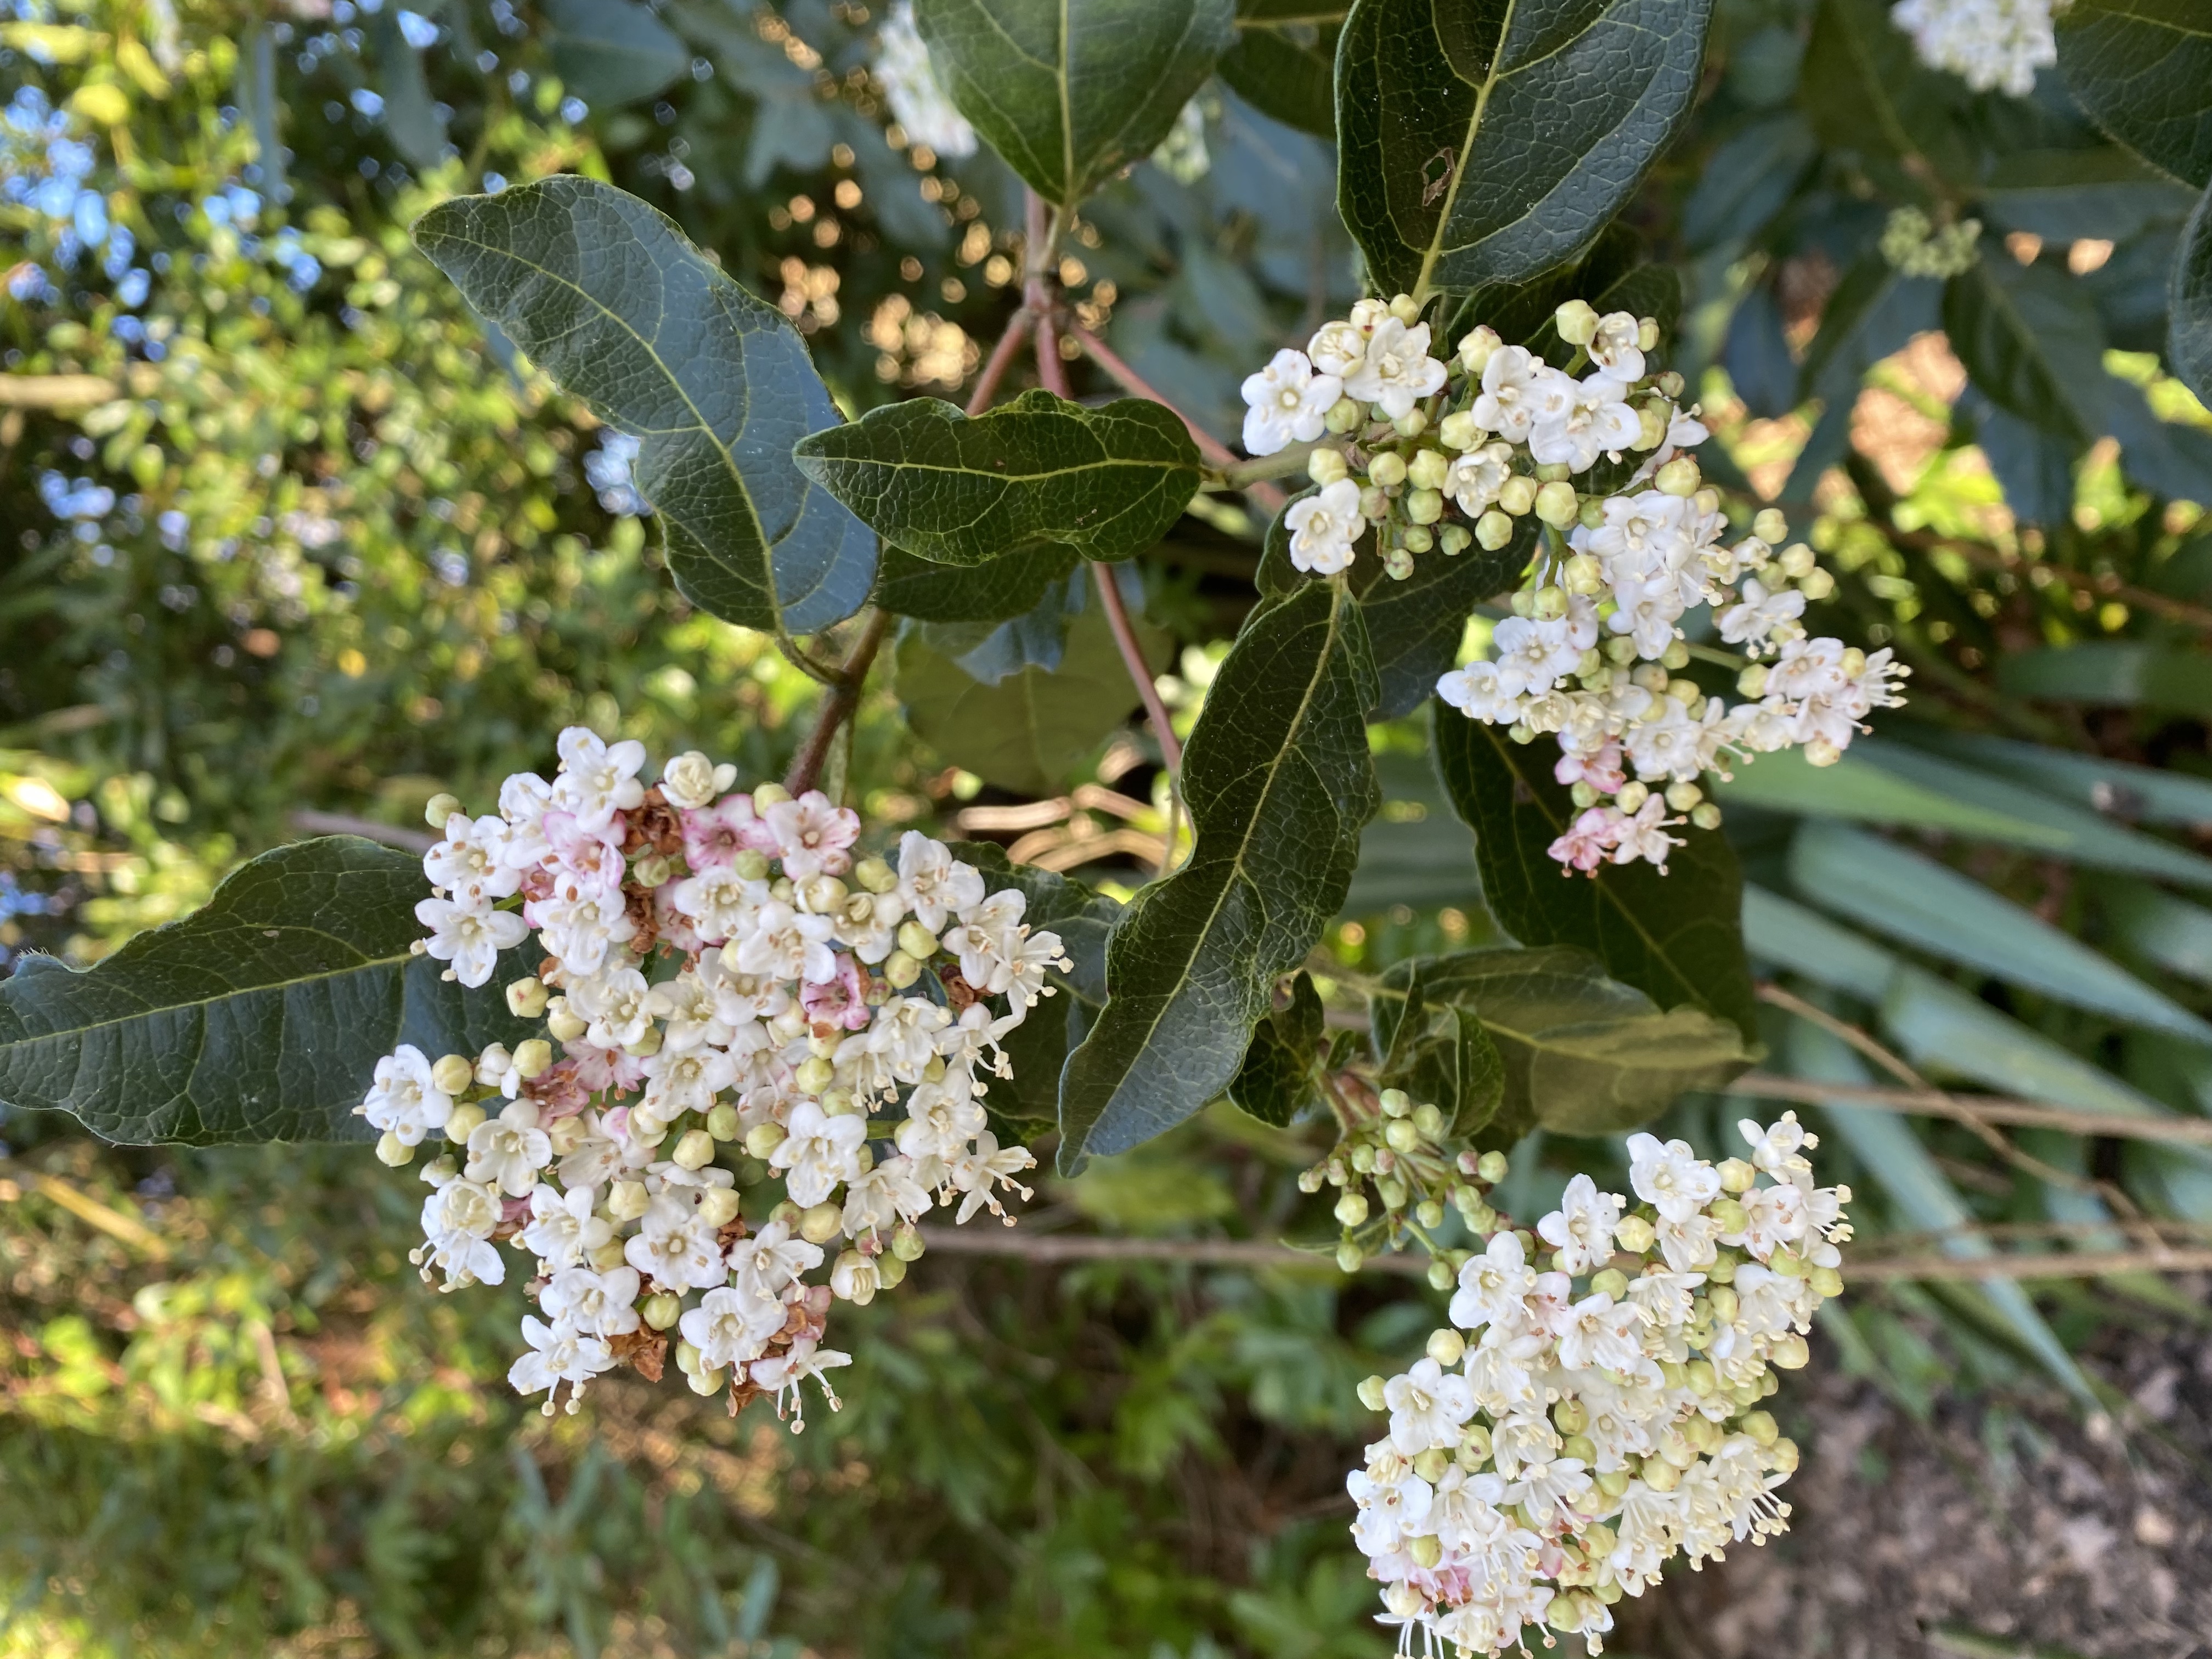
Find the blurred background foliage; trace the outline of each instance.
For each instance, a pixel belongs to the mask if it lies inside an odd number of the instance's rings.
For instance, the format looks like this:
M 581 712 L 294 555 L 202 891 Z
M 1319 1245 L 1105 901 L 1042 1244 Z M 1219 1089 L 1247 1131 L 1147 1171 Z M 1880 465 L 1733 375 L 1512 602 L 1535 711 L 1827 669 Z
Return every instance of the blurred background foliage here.
M 644 196 L 800 325 L 846 408 L 958 388 L 1000 330 L 1019 260 L 1018 189 L 989 153 L 941 157 L 897 130 L 869 67 L 880 16 L 854 0 L 575 0 L 235 5 L 216 0 L 0 0 L 0 957 L 41 948 L 82 963 L 197 905 L 237 858 L 345 818 L 407 836 L 437 790 L 483 800 L 571 720 L 779 773 L 814 690 L 767 641 L 689 611 L 665 580 L 619 436 L 546 388 L 410 246 L 406 226 L 442 196 L 578 170 Z M 1344 1526 L 1340 1472 L 1364 1431 L 1352 1388 L 1435 1318 L 1409 1280 L 1159 1266 L 1050 1270 L 936 1259 L 857 1321 L 848 1408 L 799 1437 L 635 1382 L 604 1385 L 584 1418 L 538 1419 L 501 1382 L 516 1298 L 435 1297 L 407 1270 L 414 1188 L 349 1149 L 117 1150 L 21 1113 L 0 1122 L 0 1653 L 1035 1654 L 1350 1656 L 1382 1650 Z M 2105 142 L 2047 72 L 2030 100 L 1976 95 L 1917 68 L 1872 0 L 1726 0 L 1698 116 L 1628 215 L 1643 255 L 1675 266 L 1686 295 L 1674 362 L 1705 392 L 1717 479 L 1786 509 L 1844 576 L 1820 626 L 1915 666 L 1915 707 L 1826 773 L 1771 757 L 1726 792 L 1754 955 L 1800 1012 L 1769 1006 L 1765 1069 L 1821 1082 L 1960 1085 L 2079 1113 L 2203 1115 L 2212 1103 L 2212 419 L 2164 369 L 2162 281 L 2190 196 Z M 1334 204 L 1331 146 L 1212 86 L 1169 149 L 1089 203 L 1061 270 L 1085 321 L 1194 419 L 1231 433 L 1242 375 L 1359 291 Z M 846 778 L 875 823 L 985 836 L 1127 891 L 1157 860 L 1164 787 L 1143 732 L 1112 699 L 1031 697 L 1063 648 L 915 626 L 865 712 Z M 2185 1244 L 2212 1225 L 2212 1157 L 2201 1146 L 1814 1109 L 1876 1248 L 1956 1255 Z M 1948 1392 L 2057 1388 L 2108 1405 L 2070 1357 L 2111 1328 L 2203 1321 L 2172 1280 L 2132 1270 L 2104 1278 L 1885 1283 L 1832 1310 L 1826 1352 L 1923 1413 Z M 1265 1238 L 1324 1230 L 1292 1178 L 1326 1144 L 1319 1126 L 1271 1131 L 1226 1109 L 1046 1194 L 1029 1225 Z M 1422 715 L 1376 732 L 1388 803 L 1328 950 L 1342 984 L 1410 954 L 1492 939 L 1468 841 L 1429 773 Z M 1258 509 L 1212 496 L 1134 570 L 1185 730 L 1252 592 Z M 2086 357 L 2058 363 L 2071 401 L 2039 421 L 2014 394 L 2035 338 L 1960 353 L 1940 331 L 1981 295 L 2022 296 Z M 1880 247 L 1901 208 L 1981 223 L 1978 264 L 1952 283 L 1904 275 Z M 1502 1201 L 1529 1216 L 1604 1150 L 1532 1137 Z M 1864 118 L 1883 77 L 1833 72 L 1854 30 L 1921 114 L 1901 137 Z M 1742 1105 L 1690 1100 L 1670 1126 L 1717 1150 Z

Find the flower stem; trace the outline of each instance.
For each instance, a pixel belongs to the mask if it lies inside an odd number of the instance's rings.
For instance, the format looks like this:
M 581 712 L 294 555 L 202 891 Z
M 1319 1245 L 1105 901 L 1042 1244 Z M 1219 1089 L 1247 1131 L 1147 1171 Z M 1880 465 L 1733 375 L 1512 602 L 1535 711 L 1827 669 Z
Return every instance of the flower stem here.
M 981 371 L 964 411 L 970 418 L 983 413 L 994 399 L 1000 382 L 1024 343 L 1034 337 L 1034 314 L 1025 303 L 1014 312 Z
M 872 608 L 847 659 L 825 690 L 817 710 L 815 725 L 795 757 L 786 780 L 786 786 L 795 796 L 814 787 L 839 732 L 857 710 L 869 672 L 892 620 L 889 611 Z

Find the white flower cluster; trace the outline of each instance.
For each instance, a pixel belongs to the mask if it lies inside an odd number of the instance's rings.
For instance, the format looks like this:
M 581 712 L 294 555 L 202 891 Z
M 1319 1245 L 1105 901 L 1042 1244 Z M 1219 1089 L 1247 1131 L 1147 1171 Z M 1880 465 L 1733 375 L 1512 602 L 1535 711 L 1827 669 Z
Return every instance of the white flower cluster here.
M 1960 76 L 1976 91 L 2002 90 L 2013 97 L 2026 97 L 2033 92 L 2037 70 L 2057 62 L 2052 17 L 2064 0 L 1902 0 L 1891 10 L 1891 21 L 1911 37 L 1919 58 L 1930 67 Z
M 912 0 L 894 0 L 878 35 L 877 55 L 872 68 L 893 115 L 912 141 L 926 146 L 945 157 L 958 158 L 974 155 L 978 144 L 975 131 L 945 94 L 915 21 Z
M 1752 1155 L 1712 1166 L 1683 1144 L 1639 1133 L 1627 1141 L 1634 1205 L 1578 1175 L 1534 1234 L 1500 1230 L 1460 1267 L 1445 1328 L 1407 1373 L 1362 1383 L 1363 1403 L 1389 1414 L 1389 1431 L 1346 1480 L 1358 1512 L 1352 1528 L 1406 1652 L 1419 1629 L 1424 1654 L 1494 1655 L 1518 1644 L 1527 1625 L 1581 1636 L 1597 1651 L 1620 1597 L 1642 1594 L 1678 1551 L 1695 1567 L 1734 1542 L 1780 1533 L 1789 1510 L 1773 1493 L 1797 1465 L 1797 1449 L 1757 1402 L 1776 1390 L 1774 1369 L 1802 1366 L 1813 1310 L 1842 1289 L 1837 1244 L 1850 1236 L 1842 1212 L 1848 1189 L 1818 1188 L 1802 1150 L 1816 1144 L 1790 1113 L 1771 1127 L 1741 1124 Z M 1532 1262 L 1540 1239 L 1551 1248 L 1548 1263 Z
M 732 793 L 736 769 L 686 753 L 647 787 L 642 745 L 563 731 L 556 778 L 509 777 L 495 815 L 471 819 L 447 796 L 430 805 L 446 834 L 424 860 L 436 894 L 417 908 L 432 936 L 419 945 L 469 987 L 489 981 L 497 953 L 533 933 L 547 954 L 539 973 L 507 987 L 514 1012 L 544 1023 L 547 1036 L 434 1060 L 408 1045 L 380 1061 L 361 1113 L 381 1134 L 379 1156 L 398 1166 L 433 1133 L 458 1149 L 429 1164 L 419 1266 L 454 1286 L 504 1279 L 503 1243 L 536 1259 L 529 1288 L 546 1317 L 523 1322 L 530 1348 L 509 1375 L 523 1394 L 572 1388 L 623 1362 L 657 1377 L 673 1327 L 678 1364 L 697 1392 L 787 1393 L 848 1358 L 819 1346 L 832 1297 L 866 1304 L 922 1252 L 915 1223 L 936 1202 L 1005 1216 L 996 1193 L 1035 1160 L 987 1128 L 982 1074 L 1012 1076 L 1001 1041 L 1051 989 L 1045 971 L 1067 966 L 1058 936 L 1029 927 L 1020 890 L 987 891 L 982 874 L 919 833 L 902 836 L 896 862 L 854 855 L 860 820 L 815 791 L 794 798 L 775 784 Z M 738 1188 L 773 1176 L 784 1195 L 748 1203 Z M 806 1282 L 842 1239 L 825 1284 Z M 902 1107 L 902 1120 L 869 1121 L 882 1107 Z
M 1874 708 L 1899 703 L 1892 656 L 1807 635 L 1800 620 L 1808 601 L 1826 598 L 1835 584 L 1802 542 L 1776 552 L 1788 520 L 1771 508 L 1732 546 L 1719 499 L 1685 451 L 1708 437 L 1694 410 L 1679 408 L 1680 376 L 1646 372 L 1659 335 L 1654 321 L 1569 301 L 1553 319 L 1582 379 L 1478 326 L 1460 340 L 1449 365 L 1429 356 L 1430 332 L 1413 301 L 1402 295 L 1387 304 L 1368 300 L 1244 382 L 1246 448 L 1260 455 L 1314 441 L 1307 468 L 1321 489 L 1286 509 L 1290 559 L 1300 569 L 1330 576 L 1348 568 L 1371 528 L 1388 574 L 1403 579 L 1419 553 L 1504 549 L 1532 519 L 1536 551 L 1493 638 L 1495 654 L 1443 676 L 1437 695 L 1472 718 L 1509 726 L 1518 743 L 1554 734 L 1562 754 L 1554 775 L 1572 790 L 1579 816 L 1550 852 L 1578 870 L 1644 860 L 1663 868 L 1684 819 L 1711 829 L 1720 817 L 1697 781 L 1733 759 L 1801 744 L 1814 764 L 1832 763 Z M 1681 672 L 1692 661 L 1680 621 L 1698 605 L 1712 606 L 1722 641 L 1742 648 L 1737 688 L 1750 701 L 1732 708 Z M 1604 459 L 1612 481 L 1585 493 L 1572 483 Z M 1644 459 L 1620 476 L 1629 453 Z

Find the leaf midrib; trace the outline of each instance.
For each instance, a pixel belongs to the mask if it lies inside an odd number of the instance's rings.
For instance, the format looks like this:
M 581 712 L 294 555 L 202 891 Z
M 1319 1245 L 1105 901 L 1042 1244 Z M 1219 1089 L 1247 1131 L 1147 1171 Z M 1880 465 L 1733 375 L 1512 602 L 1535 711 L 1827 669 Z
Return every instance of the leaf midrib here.
M 1425 304 L 1431 292 L 1431 281 L 1464 177 L 1468 158 L 1479 134 L 1492 91 L 1504 77 L 1501 66 L 1518 0 L 1507 0 L 1497 40 L 1459 151 L 1455 160 L 1452 179 L 1420 265 L 1413 293 L 1416 304 Z
M 1237 884 L 1249 880 L 1245 869 L 1247 850 L 1253 842 L 1252 826 L 1261 815 L 1285 759 L 1295 749 L 1318 688 L 1329 672 L 1347 606 L 1353 602 L 1340 579 L 1332 579 L 1333 597 L 1327 637 L 1284 739 L 1267 770 L 1268 781 L 1238 838 L 1237 850 L 1226 863 L 1214 902 L 1206 915 L 1204 925 L 1194 932 L 1192 947 L 1175 981 L 1177 991 L 1188 981 L 1189 963 L 1194 961 Z M 1144 1027 L 1144 1042 L 1139 1045 L 1139 1053 L 1148 1047 L 1175 1000 L 1174 989 L 1158 1001 L 1158 1010 Z M 1103 1109 L 1084 1131 L 1085 1142 L 1104 1115 Z M 1109 1103 L 1121 1093 L 1121 1082 L 1117 1081 Z M 1193 862 L 1196 858 L 1196 842 L 1194 837 Z M 1112 987 L 1109 987 L 1109 1006 L 1112 1000 Z M 1186 872 L 1194 872 L 1193 866 L 1186 866 Z

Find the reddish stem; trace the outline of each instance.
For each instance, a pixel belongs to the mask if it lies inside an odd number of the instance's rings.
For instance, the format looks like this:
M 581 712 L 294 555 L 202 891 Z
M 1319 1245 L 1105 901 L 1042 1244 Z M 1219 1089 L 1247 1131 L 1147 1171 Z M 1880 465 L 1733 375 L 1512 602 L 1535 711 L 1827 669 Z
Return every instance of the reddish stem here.
M 983 368 L 964 411 L 970 418 L 980 415 L 989 406 L 1006 373 L 1024 343 L 1033 337 L 1033 315 L 1026 302 L 1013 313 Z
M 892 620 L 889 612 L 876 609 L 870 613 L 861 632 L 834 682 L 826 689 L 813 726 L 788 772 L 785 786 L 794 796 L 814 787 L 839 730 L 858 708 L 870 669 Z
M 1137 374 L 1131 366 L 1097 336 L 1077 325 L 1068 331 L 1086 355 L 1133 396 L 1159 403 L 1181 418 L 1204 458 L 1224 471 L 1243 464 L 1241 458 L 1206 432 Z M 1256 481 L 1245 486 L 1244 492 L 1269 514 L 1279 511 L 1285 499 L 1281 490 L 1270 482 Z

